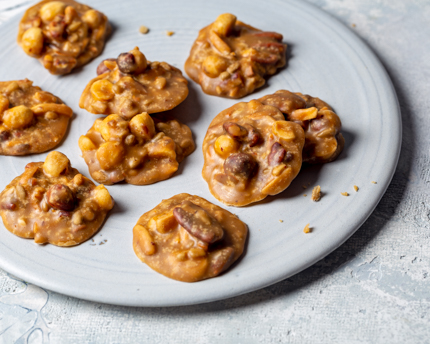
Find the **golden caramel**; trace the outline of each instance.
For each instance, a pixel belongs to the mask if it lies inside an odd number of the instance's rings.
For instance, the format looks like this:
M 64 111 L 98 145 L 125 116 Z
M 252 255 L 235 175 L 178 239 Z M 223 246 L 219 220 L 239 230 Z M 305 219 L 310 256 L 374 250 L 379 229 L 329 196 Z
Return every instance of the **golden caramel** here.
M 263 104 L 255 99 L 247 103 L 239 103 L 223 111 L 215 117 L 209 127 L 203 142 L 204 164 L 202 174 L 207 183 L 212 194 L 219 200 L 228 205 L 243 206 L 263 199 L 269 195 L 274 195 L 286 189 L 297 175 L 300 170 L 302 162 L 302 153 L 305 137 L 303 130 L 298 124 L 285 120 L 281 112 L 275 107 Z
M 238 259 L 243 252 L 248 230 L 246 225 L 233 214 L 215 205 L 200 197 L 183 193 L 163 201 L 153 209 L 142 215 L 133 229 L 133 247 L 137 256 L 152 269 L 172 279 L 187 282 L 193 282 L 214 277 L 226 270 Z
M 54 1 L 44 0 L 33 6 L 26 11 L 19 25 L 18 42 L 26 54 L 34 58 L 38 58 L 45 68 L 52 74 L 61 75 L 69 73 L 74 69 L 87 63 L 101 53 L 108 35 L 110 34 L 111 28 L 106 16 L 86 5 L 70 0 Z
M 279 90 L 273 94 L 265 96 L 259 99 L 262 103 L 277 107 L 285 116 L 288 121 L 293 121 L 300 124 L 303 128 L 305 132 L 305 145 L 303 151 L 303 162 L 314 164 L 315 163 L 326 163 L 335 160 L 342 151 L 344 146 L 344 140 L 343 136 L 340 132 L 341 128 L 341 120 L 329 105 L 318 98 L 298 93 L 293 93 L 286 90 Z
M 40 87 L 34 86 L 32 81 L 26 79 L 16 81 L 0 82 L 0 155 L 25 155 L 44 152 L 55 147 L 60 143 L 66 132 L 69 121 L 73 114 L 72 109 L 64 104 L 59 98 L 48 92 L 42 91 Z
M 98 76 L 90 81 L 81 95 L 79 106 L 94 114 L 117 114 L 126 119 L 130 119 L 136 115 L 145 112 L 150 114 L 162 112 L 172 109 L 181 103 L 188 95 L 187 81 L 180 70 L 164 62 L 148 62 L 137 46 L 129 52 L 120 54 L 117 59 L 107 59 L 102 62 L 97 69 Z
M 227 13 L 219 16 L 215 22 L 200 30 L 199 35 L 193 45 L 189 56 L 185 64 L 185 71 L 193 80 L 201 85 L 203 91 L 207 94 L 230 98 L 242 98 L 265 84 L 265 76 L 272 75 L 280 68 L 286 64 L 286 44 L 282 43 L 282 35 L 275 32 L 264 32 L 239 21 L 234 15 Z
M 108 211 L 113 208 L 114 202 L 109 193 L 103 185 L 95 186 L 93 182 L 71 167 L 70 162 L 64 154 L 54 151 L 47 155 L 45 162 L 34 162 L 27 164 L 25 171 L 22 175 L 15 178 L 0 195 L 0 214 L 7 229 L 14 234 L 23 238 L 33 238 L 36 243 L 40 244 L 49 243 L 59 246 L 71 246 L 79 244 L 87 240 L 96 233 L 103 223 Z
M 183 159 L 194 151 L 195 147 L 191 131 L 187 126 L 173 119 L 159 115 L 153 118 L 146 113 L 141 113 L 128 121 L 115 114 L 110 115 L 103 119 L 97 119 L 91 129 L 79 139 L 79 145 L 92 177 L 98 182 L 106 184 L 113 184 L 124 180 L 128 183 L 138 185 L 146 185 L 167 179 L 177 171 L 179 164 Z

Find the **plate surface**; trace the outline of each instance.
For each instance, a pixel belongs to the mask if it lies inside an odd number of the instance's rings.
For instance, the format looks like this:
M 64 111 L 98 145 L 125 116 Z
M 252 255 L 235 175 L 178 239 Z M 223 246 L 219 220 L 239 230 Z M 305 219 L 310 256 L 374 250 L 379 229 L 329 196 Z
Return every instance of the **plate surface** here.
M 263 30 L 281 32 L 289 45 L 290 56 L 288 67 L 269 79 L 266 87 L 242 100 L 247 101 L 283 89 L 310 94 L 328 102 L 342 119 L 346 147 L 336 162 L 303 170 L 286 191 L 257 204 L 242 208 L 227 207 L 214 200 L 201 176 L 203 160 L 201 146 L 206 130 L 213 117 L 237 101 L 204 95 L 198 85 L 190 81 L 190 96 L 172 112 L 192 129 L 197 145 L 196 151 L 184 161 L 174 178 L 148 186 L 116 185 L 108 187 L 117 204 L 102 229 L 89 241 L 73 248 L 61 248 L 50 245 L 41 246 L 15 236 L 0 225 L 0 267 L 29 282 L 60 293 L 92 301 L 131 306 L 167 306 L 203 303 L 228 298 L 255 290 L 280 281 L 308 267 L 334 250 L 356 231 L 372 212 L 387 188 L 396 167 L 401 143 L 401 119 L 395 92 L 384 68 L 367 46 L 347 28 L 324 12 L 302 1 L 234 1 L 219 0 L 215 2 L 177 1 L 87 0 L 88 4 L 105 13 L 116 28 L 102 55 L 78 72 L 63 77 L 51 76 L 37 61 L 25 55 L 15 42 L 19 16 L 1 26 L 0 57 L 1 61 L 0 80 L 15 80 L 27 77 L 42 88 L 61 97 L 75 112 L 67 137 L 57 149 L 69 157 L 73 166 L 89 177 L 88 170 L 77 145 L 78 137 L 89 129 L 96 117 L 78 107 L 79 97 L 87 82 L 96 75 L 95 68 L 101 60 L 131 49 L 138 45 L 150 61 L 166 61 L 181 69 L 199 29 L 211 22 L 221 13 L 232 12 L 241 20 Z M 177 282 L 158 274 L 139 261 L 132 249 L 132 228 L 141 214 L 151 209 L 162 200 L 182 192 L 196 194 L 237 214 L 249 227 L 250 233 L 247 248 L 243 258 L 221 277 L 192 284 Z M 0 157 L 0 189 L 4 188 L 12 178 L 22 173 L 27 162 L 44 160 L 46 154 L 26 157 Z M 325 196 L 317 204 L 310 200 L 311 189 L 319 184 Z M 150 31 L 146 36 L 138 33 L 140 24 L 149 27 Z M 303 234 L 303 228 L 309 222 L 313 233 Z M 171 38 L 166 35 L 166 29 L 176 32 Z M 359 186 L 359 192 L 353 191 L 353 185 Z M 350 193 L 349 197 L 341 196 L 344 191 Z

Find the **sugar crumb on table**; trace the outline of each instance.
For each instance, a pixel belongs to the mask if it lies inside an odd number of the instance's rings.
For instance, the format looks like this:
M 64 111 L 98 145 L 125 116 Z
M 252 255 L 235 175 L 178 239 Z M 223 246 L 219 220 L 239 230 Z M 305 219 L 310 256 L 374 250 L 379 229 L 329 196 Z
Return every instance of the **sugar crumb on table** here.
M 144 25 L 141 25 L 139 28 L 139 32 L 142 34 L 147 34 L 149 32 L 149 28 Z
M 309 223 L 304 227 L 303 232 L 307 234 L 307 233 L 311 233 L 312 232 L 312 228 L 308 227 L 311 225 Z
M 313 188 L 312 193 L 311 200 L 315 202 L 318 202 L 321 198 L 322 196 L 321 189 L 319 185 L 318 185 Z
M 169 36 L 175 35 L 173 34 L 176 32 L 173 31 L 166 31 L 166 35 Z
M 347 192 L 341 192 L 341 195 L 345 196 L 349 196 L 349 193 Z
M 358 192 L 359 188 L 357 185 L 354 185 L 353 187 L 356 192 Z

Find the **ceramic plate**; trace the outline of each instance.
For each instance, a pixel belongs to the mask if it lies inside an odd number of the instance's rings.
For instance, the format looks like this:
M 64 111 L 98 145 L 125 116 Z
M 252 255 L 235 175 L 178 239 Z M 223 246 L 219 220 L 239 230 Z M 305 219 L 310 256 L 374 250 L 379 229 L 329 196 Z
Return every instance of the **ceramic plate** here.
M 96 67 L 103 58 L 113 57 L 138 45 L 150 61 L 166 61 L 182 70 L 192 44 L 201 28 L 212 22 L 221 13 L 232 12 L 241 20 L 263 30 L 281 32 L 289 46 L 288 66 L 269 79 L 266 86 L 242 100 L 247 101 L 283 89 L 310 94 L 328 102 L 342 119 L 346 143 L 344 151 L 335 162 L 302 170 L 286 191 L 257 204 L 243 208 L 225 207 L 248 224 L 250 233 L 246 251 L 241 260 L 222 276 L 193 284 L 177 282 L 156 273 L 138 259 L 132 250 L 132 229 L 138 218 L 164 199 L 183 192 L 198 195 L 221 206 L 210 193 L 201 176 L 203 161 L 201 146 L 206 130 L 213 117 L 237 101 L 205 95 L 197 84 L 190 81 L 190 96 L 172 112 L 192 129 L 197 145 L 196 151 L 183 162 L 173 178 L 148 186 L 116 185 L 108 187 L 117 204 L 101 230 L 90 240 L 76 247 L 62 248 L 51 245 L 39 246 L 32 241 L 16 237 L 0 225 L 0 267 L 29 282 L 60 293 L 92 301 L 129 306 L 166 306 L 196 304 L 228 298 L 268 286 L 295 274 L 318 261 L 338 247 L 357 230 L 373 211 L 389 184 L 397 163 L 401 140 L 401 119 L 395 92 L 384 68 L 367 46 L 347 28 L 322 11 L 302 1 L 242 1 L 219 0 L 211 2 L 193 1 L 147 1 L 87 0 L 88 4 L 105 13 L 113 24 L 114 31 L 102 55 L 81 70 L 64 77 L 50 75 L 37 61 L 25 55 L 15 42 L 19 16 L 0 26 L 0 80 L 28 78 L 38 85 L 62 98 L 75 112 L 67 137 L 57 149 L 69 157 L 74 167 L 89 177 L 87 167 L 80 155 L 77 143 L 79 136 L 87 131 L 97 117 L 79 108 L 78 99 L 87 82 L 96 75 Z M 24 157 L 0 157 L 0 189 L 4 188 L 12 178 L 22 173 L 27 162 L 44 160 L 46 154 Z M 317 203 L 310 201 L 311 189 L 319 184 L 325 196 Z M 142 24 L 151 29 L 147 35 L 140 34 L 138 30 Z M 302 230 L 308 222 L 314 230 L 307 235 Z M 166 30 L 175 31 L 173 36 L 166 36 Z M 349 197 L 342 196 L 340 192 L 349 192 Z M 357 193 L 353 189 L 354 184 L 360 188 Z

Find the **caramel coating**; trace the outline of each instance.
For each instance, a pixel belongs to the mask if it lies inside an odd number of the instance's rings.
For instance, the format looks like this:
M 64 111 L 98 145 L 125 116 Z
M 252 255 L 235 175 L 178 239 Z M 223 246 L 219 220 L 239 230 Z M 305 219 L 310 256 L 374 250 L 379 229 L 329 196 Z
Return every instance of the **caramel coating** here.
M 53 1 L 44 0 L 29 8 L 25 13 L 19 24 L 18 43 L 29 56 L 37 58 L 51 74 L 60 75 L 68 74 L 74 69 L 87 63 L 94 58 L 101 54 L 106 40 L 111 31 L 111 27 L 105 15 L 85 5 L 72 0 Z
M 0 82 L 0 155 L 26 155 L 44 152 L 53 148 L 59 144 L 64 136 L 73 113 L 72 109 L 64 104 L 59 98 L 46 91 L 42 91 L 41 87 L 34 86 L 32 81 L 26 79 L 24 80 Z
M 191 131 L 188 127 L 174 119 L 160 115 L 153 118 L 146 113 L 142 113 L 129 120 L 125 120 L 118 115 L 111 115 L 103 119 L 97 119 L 86 135 L 80 136 L 79 145 L 92 177 L 98 182 L 106 184 L 113 184 L 124 180 L 128 183 L 136 185 L 145 185 L 168 179 L 177 171 L 179 164 L 183 159 L 194 151 L 195 147 Z
M 44 162 L 34 162 L 27 164 L 24 173 L 13 180 L 0 195 L 0 214 L 7 229 L 14 234 L 23 238 L 34 238 L 34 242 L 40 244 L 49 243 L 59 246 L 70 246 L 77 245 L 87 240 L 96 233 L 101 226 L 108 212 L 114 205 L 113 200 L 103 185 L 95 186 L 93 182 L 81 174 L 75 169 L 70 166 L 70 162 L 64 154 L 57 152 L 51 152 Z M 54 168 L 56 163 L 62 164 L 59 169 Z M 63 172 L 57 174 L 58 169 Z
M 207 94 L 230 98 L 242 98 L 265 84 L 265 77 L 274 74 L 278 68 L 283 67 L 286 63 L 286 44 L 282 43 L 282 35 L 275 32 L 264 32 L 237 20 L 235 15 L 227 13 L 219 16 L 215 22 L 200 30 L 198 37 L 194 43 L 189 56 L 185 64 L 185 71 L 193 80 L 201 85 L 203 91 Z
M 302 126 L 305 132 L 305 145 L 303 151 L 303 162 L 312 164 L 321 163 L 327 163 L 336 159 L 342 151 L 344 146 L 344 140 L 343 136 L 340 132 L 341 128 L 341 120 L 329 105 L 318 98 L 298 93 L 293 93 L 286 90 L 279 90 L 273 94 L 265 96 L 258 100 L 265 104 L 275 106 L 284 114 L 287 120 L 296 122 Z
M 270 195 L 274 195 L 286 189 L 299 172 L 302 164 L 302 151 L 305 139 L 304 131 L 299 124 L 284 120 L 283 114 L 275 107 L 263 104 L 255 99 L 247 103 L 241 102 L 223 111 L 215 117 L 208 129 L 203 142 L 204 164 L 202 172 L 203 177 L 206 181 L 213 196 L 227 205 L 242 206 L 261 200 Z
M 151 268 L 167 277 L 184 282 L 194 282 L 205 279 L 215 277 L 230 267 L 239 257 L 243 252 L 248 230 L 246 225 L 231 213 L 199 197 L 183 193 L 163 201 L 153 209 L 142 215 L 133 229 L 133 248 L 139 259 Z
M 94 114 L 117 114 L 127 120 L 140 113 L 145 112 L 150 114 L 162 112 L 172 109 L 181 103 L 188 95 L 187 81 L 180 70 L 164 62 L 149 62 L 136 46 L 131 52 L 120 54 L 117 59 L 106 59 L 97 68 L 99 75 L 90 81 L 81 95 L 79 106 Z

